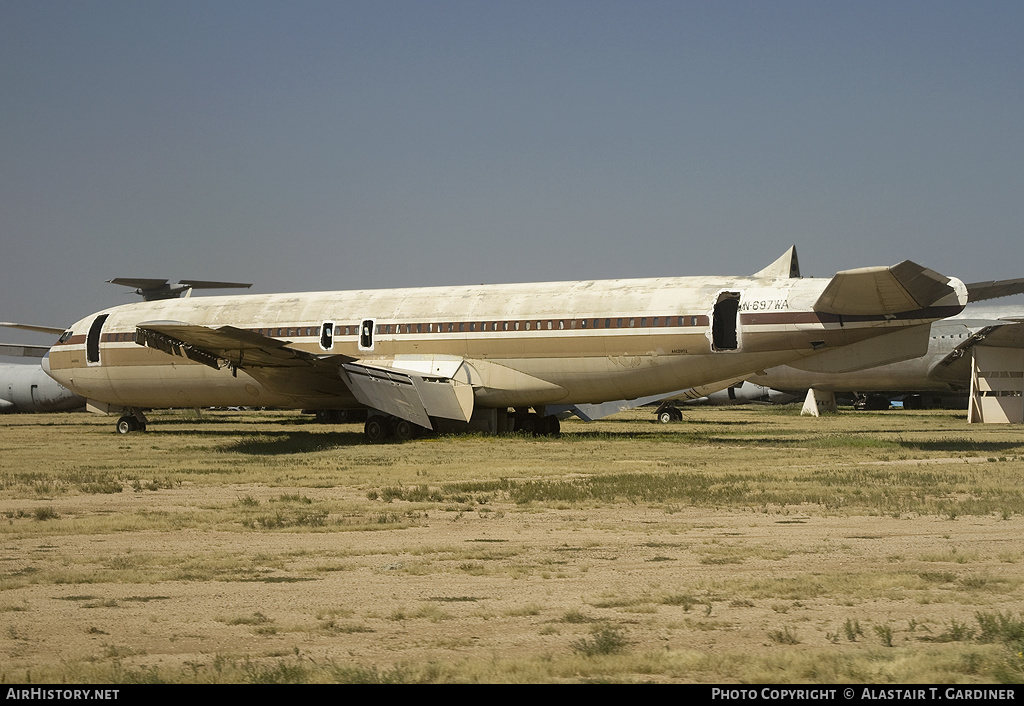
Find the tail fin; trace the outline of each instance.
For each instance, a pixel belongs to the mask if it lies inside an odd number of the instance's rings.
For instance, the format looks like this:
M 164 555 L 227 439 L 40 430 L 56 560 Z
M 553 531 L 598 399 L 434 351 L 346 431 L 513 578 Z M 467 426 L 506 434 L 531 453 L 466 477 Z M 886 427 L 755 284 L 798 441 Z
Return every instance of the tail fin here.
M 796 248 L 794 244 L 784 254 L 770 265 L 754 274 L 753 277 L 758 278 L 801 278 Z

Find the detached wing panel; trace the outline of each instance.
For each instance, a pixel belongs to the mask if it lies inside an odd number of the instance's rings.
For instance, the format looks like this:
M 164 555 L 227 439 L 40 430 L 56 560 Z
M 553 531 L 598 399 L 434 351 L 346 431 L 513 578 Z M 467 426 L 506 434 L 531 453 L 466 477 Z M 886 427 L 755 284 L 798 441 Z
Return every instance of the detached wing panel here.
M 454 419 L 468 422 L 472 414 L 474 399 L 472 386 L 448 377 L 429 376 L 415 371 L 373 366 L 362 363 L 344 363 L 342 367 L 345 380 L 353 394 L 360 403 L 369 407 L 431 429 L 430 416 Z

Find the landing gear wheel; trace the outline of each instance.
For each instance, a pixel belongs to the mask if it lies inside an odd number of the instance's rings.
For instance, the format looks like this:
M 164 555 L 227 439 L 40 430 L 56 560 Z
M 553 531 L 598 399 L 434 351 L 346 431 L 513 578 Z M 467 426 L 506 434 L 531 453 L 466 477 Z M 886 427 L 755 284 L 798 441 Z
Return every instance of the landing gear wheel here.
M 515 431 L 523 432 L 528 435 L 538 435 L 538 423 L 539 419 L 536 414 L 527 414 L 516 417 L 515 426 Z
M 543 426 L 543 431 L 544 435 L 555 437 L 560 436 L 560 422 L 557 416 L 551 415 L 542 418 Z
M 135 431 L 144 430 L 144 426 L 140 424 L 136 418 L 132 416 L 126 415 L 119 418 L 116 425 L 116 432 L 123 435 Z
M 673 421 L 673 416 L 670 411 L 666 410 L 658 413 L 658 418 L 659 422 L 663 424 L 667 424 Z
M 407 441 L 411 439 L 415 436 L 415 426 L 408 421 L 400 418 L 394 425 L 394 434 L 397 439 L 403 441 Z
M 372 443 L 380 443 L 386 440 L 390 434 L 389 426 L 384 418 L 379 416 L 369 417 L 364 426 L 364 433 L 368 441 Z

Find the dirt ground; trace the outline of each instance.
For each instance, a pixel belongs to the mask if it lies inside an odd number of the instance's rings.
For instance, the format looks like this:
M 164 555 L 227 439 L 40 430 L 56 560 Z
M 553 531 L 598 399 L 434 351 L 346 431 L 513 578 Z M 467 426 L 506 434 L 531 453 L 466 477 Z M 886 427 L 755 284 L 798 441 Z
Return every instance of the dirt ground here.
M 137 670 L 154 668 L 177 678 L 221 660 L 303 660 L 378 669 L 433 663 L 470 670 L 486 660 L 514 663 L 578 657 L 603 625 L 624 641 L 623 654 L 727 655 L 734 661 L 720 669 L 650 677 L 655 680 L 712 681 L 740 679 L 735 665 L 747 659 L 776 659 L 789 650 L 829 655 L 935 648 L 957 626 L 974 626 L 977 611 L 1021 611 L 1023 516 L 834 515 L 817 508 L 710 508 L 648 503 L 518 505 L 495 500 L 485 508 L 381 502 L 381 512 L 412 518 L 349 531 L 333 526 L 260 531 L 205 529 L 193 519 L 212 508 L 237 506 L 241 499 L 267 508 L 288 489 L 258 483 L 201 485 L 186 482 L 155 491 L 63 495 L 47 503 L 60 519 L 33 518 L 39 499 L 5 496 L 0 501 L 0 518 L 8 524 L 0 555 L 0 675 L 5 681 L 50 680 L 68 673 L 80 679 L 86 664 Z M 160 528 L 98 532 L 73 523 L 120 516 L 163 518 Z M 365 487 L 302 487 L 309 502 L 368 503 Z M 68 525 L 61 533 L 18 532 L 16 528 L 61 521 Z
M 936 571 L 934 564 L 912 558 L 966 549 L 992 559 L 972 562 L 971 572 L 1019 578 L 1020 567 L 994 558 L 1021 547 L 1023 520 L 976 519 L 779 516 L 750 511 L 680 509 L 672 513 L 636 505 L 605 508 L 527 511 L 508 508 L 501 517 L 442 511 L 407 529 L 334 533 L 151 532 L 4 540 L 4 571 L 29 573 L 43 565 L 110 565 L 112 557 L 183 555 L 190 561 L 241 558 L 259 568 L 260 556 L 285 558 L 284 563 L 239 580 L 28 585 L 3 592 L 4 615 L 3 653 L 9 667 L 117 657 L 127 664 L 176 668 L 221 654 L 256 658 L 300 652 L 310 658 L 377 666 L 488 657 L 511 658 L 569 652 L 571 643 L 590 634 L 592 620 L 618 625 L 635 650 L 759 651 L 784 649 L 768 635 L 790 628 L 801 645 L 837 650 L 856 646 L 842 635 L 844 622 L 852 618 L 865 625 L 893 625 L 900 643 L 911 619 L 936 631 L 951 621 L 970 622 L 977 606 L 953 602 L 923 603 L 912 586 L 900 586 L 902 572 Z M 125 503 L 144 503 L 151 512 L 175 512 L 200 503 L 266 494 L 268 490 L 244 485 L 199 493 L 184 489 L 146 495 L 120 494 L 75 498 L 79 511 L 120 512 Z M 849 572 L 896 578 L 865 601 L 858 581 L 851 603 L 815 595 L 804 583 L 808 574 L 833 582 Z M 708 545 L 758 548 L 753 555 L 707 560 Z M 984 597 L 987 610 L 1019 610 L 1022 601 L 1015 594 Z M 870 633 L 859 644 L 878 643 Z M 789 579 L 792 591 L 778 587 Z

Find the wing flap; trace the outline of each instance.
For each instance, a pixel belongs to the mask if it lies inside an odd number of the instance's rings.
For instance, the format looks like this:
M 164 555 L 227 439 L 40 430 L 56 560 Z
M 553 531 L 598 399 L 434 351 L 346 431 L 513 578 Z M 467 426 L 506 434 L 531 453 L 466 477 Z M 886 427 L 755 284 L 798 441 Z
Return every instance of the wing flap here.
M 451 377 L 425 375 L 419 372 L 391 367 L 380 367 L 358 362 L 342 364 L 343 376 L 349 388 L 360 403 L 432 430 L 429 416 L 448 418 L 468 422 L 472 414 L 474 398 L 472 386 L 458 381 Z

